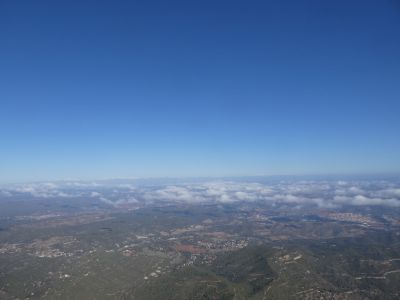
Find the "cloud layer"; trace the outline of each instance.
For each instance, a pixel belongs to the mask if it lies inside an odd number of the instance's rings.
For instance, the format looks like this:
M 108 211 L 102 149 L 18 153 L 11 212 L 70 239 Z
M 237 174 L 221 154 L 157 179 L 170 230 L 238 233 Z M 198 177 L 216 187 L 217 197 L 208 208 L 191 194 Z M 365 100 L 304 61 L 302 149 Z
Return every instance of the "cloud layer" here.
M 240 201 L 261 201 L 275 205 L 289 204 L 300 205 L 313 205 L 318 207 L 333 208 L 347 205 L 360 206 L 364 205 L 400 207 L 400 186 L 399 182 L 383 181 L 283 181 L 271 183 L 224 181 L 210 181 L 184 184 L 145 186 L 126 183 L 120 184 L 116 183 L 106 184 L 99 182 L 64 182 L 54 183 L 50 182 L 20 185 L 0 189 L 0 197 L 9 198 L 17 195 L 36 198 L 73 197 L 89 197 L 113 206 L 120 206 L 139 203 L 151 205 L 162 202 L 197 203 L 209 202 L 226 203 L 232 203 Z

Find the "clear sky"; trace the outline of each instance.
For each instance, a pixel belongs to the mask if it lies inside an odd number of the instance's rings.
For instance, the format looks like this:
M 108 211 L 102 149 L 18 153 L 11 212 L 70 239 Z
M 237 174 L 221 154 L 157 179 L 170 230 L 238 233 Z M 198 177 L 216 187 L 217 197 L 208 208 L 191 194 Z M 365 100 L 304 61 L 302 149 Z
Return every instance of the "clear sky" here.
M 43 179 L 181 176 L 230 176 L 276 174 L 381 173 L 400 172 L 400 2 L 396 0 L 222 1 L 20 1 L 0 1 L 0 181 Z

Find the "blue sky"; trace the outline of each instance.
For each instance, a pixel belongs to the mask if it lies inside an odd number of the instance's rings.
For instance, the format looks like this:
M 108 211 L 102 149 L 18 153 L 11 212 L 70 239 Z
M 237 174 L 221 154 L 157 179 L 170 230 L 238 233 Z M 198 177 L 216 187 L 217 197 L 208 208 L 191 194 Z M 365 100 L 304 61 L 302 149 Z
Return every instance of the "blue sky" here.
M 234 176 L 280 174 L 381 173 L 400 173 L 400 5 L 398 1 L 341 0 L 313 1 L 220 1 L 0 1 L 0 181 L 43 179 L 184 176 Z

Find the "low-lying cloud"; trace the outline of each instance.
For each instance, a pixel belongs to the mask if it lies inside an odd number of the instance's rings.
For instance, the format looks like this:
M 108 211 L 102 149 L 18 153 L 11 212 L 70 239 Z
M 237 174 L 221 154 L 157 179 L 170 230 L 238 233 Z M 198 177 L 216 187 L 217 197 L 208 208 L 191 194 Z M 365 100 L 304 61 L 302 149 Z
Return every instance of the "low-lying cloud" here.
M 383 181 L 283 181 L 271 183 L 224 181 L 212 181 L 195 183 L 166 185 L 148 185 L 144 186 L 132 184 L 106 184 L 99 182 L 64 182 L 54 183 L 50 182 L 20 185 L 0 189 L 0 197 L 27 196 L 36 198 L 73 197 L 89 197 L 113 206 L 120 206 L 139 203 L 148 205 L 167 202 L 192 203 L 225 203 L 262 201 L 274 205 L 313 205 L 318 207 L 331 208 L 340 207 L 345 205 L 362 206 L 381 206 L 400 207 L 400 186 L 399 182 Z

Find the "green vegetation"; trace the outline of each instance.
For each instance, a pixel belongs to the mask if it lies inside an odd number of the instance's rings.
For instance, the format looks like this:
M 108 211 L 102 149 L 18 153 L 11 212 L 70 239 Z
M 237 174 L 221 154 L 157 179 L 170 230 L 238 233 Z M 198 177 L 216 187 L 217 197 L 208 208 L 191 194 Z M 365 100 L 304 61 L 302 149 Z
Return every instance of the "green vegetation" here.
M 0 235 L 0 299 L 231 299 L 235 300 L 255 299 L 400 299 L 400 235 L 396 209 L 383 212 L 392 222 L 382 222 L 369 211 L 353 211 L 339 212 L 332 216 L 325 211 L 297 211 L 293 215 L 285 208 L 269 207 L 259 203 L 237 203 L 226 205 L 187 205 L 171 204 L 128 211 L 95 209 L 87 211 L 79 210 L 64 214 L 50 211 L 40 214 L 36 210 L 22 217 L 18 216 L 18 209 L 14 207 L 16 217 L 5 220 Z M 23 207 L 23 213 L 28 213 L 30 207 Z

